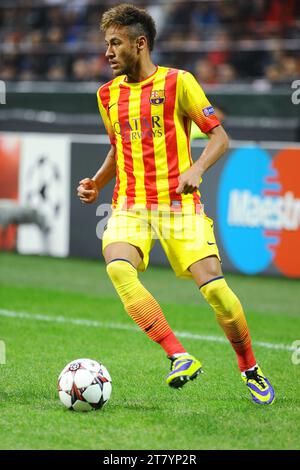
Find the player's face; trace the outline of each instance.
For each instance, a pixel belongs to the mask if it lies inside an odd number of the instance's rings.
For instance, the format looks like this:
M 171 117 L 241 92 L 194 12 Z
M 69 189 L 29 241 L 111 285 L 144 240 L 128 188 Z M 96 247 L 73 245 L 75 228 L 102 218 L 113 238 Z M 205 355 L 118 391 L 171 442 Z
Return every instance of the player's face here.
M 137 44 L 136 41 L 131 39 L 128 35 L 127 27 L 116 26 L 112 26 L 105 32 L 106 56 L 112 69 L 113 76 L 118 76 L 123 74 L 130 75 L 130 72 L 135 69 L 136 64 L 138 60 Z

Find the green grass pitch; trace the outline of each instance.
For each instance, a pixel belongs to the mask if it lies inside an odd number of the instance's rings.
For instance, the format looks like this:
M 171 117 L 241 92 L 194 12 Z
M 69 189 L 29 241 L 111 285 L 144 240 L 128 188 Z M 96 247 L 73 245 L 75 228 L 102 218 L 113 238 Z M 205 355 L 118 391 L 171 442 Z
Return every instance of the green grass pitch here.
M 140 278 L 161 304 L 170 323 L 189 352 L 197 356 L 203 363 L 205 373 L 181 390 L 173 390 L 165 385 L 164 378 L 169 370 L 169 362 L 160 348 L 137 329 L 124 310 L 107 277 L 103 262 L 27 256 L 1 253 L 0 258 L 0 337 L 6 348 L 6 363 L 0 365 L 0 449 L 156 449 L 177 450 L 200 449 L 300 449 L 300 365 L 292 364 L 291 344 L 300 337 L 300 296 L 299 281 L 227 275 L 227 280 L 241 299 L 246 310 L 257 359 L 275 387 L 277 398 L 273 406 L 259 406 L 252 403 L 247 389 L 240 379 L 234 354 L 215 320 L 213 311 L 205 303 L 192 281 L 178 280 L 170 269 L 150 267 Z M 67 362 L 79 357 L 90 357 L 103 362 L 113 378 L 113 391 L 110 401 L 103 410 L 86 413 L 76 413 L 63 408 L 59 401 L 56 386 L 58 375 Z M 94 325 L 82 322 L 75 319 L 96 321 Z

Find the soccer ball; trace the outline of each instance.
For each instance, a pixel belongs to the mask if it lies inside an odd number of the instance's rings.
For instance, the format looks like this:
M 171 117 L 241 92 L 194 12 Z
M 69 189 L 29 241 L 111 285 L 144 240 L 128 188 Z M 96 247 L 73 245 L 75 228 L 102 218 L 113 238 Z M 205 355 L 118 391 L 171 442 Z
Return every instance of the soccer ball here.
M 58 390 L 60 401 L 68 408 L 77 411 L 88 411 L 94 409 L 100 409 L 106 404 L 110 397 L 112 389 L 112 383 L 110 375 L 104 365 L 94 360 L 84 358 L 71 361 L 60 373 L 58 380 Z

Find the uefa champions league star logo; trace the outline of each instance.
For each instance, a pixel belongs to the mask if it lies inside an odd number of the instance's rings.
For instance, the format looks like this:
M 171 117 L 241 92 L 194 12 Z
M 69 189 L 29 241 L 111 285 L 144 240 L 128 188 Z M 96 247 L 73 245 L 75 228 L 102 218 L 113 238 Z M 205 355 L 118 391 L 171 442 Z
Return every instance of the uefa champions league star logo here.
M 25 198 L 26 202 L 32 207 L 36 208 L 44 216 L 47 223 L 50 226 L 59 215 L 61 210 L 61 201 L 60 199 L 62 182 L 58 166 L 55 162 L 45 156 L 41 156 L 32 164 L 27 173 L 26 180 L 28 183 Z
M 266 150 L 258 147 L 247 147 L 235 150 L 228 158 L 225 164 L 220 181 L 217 200 L 217 208 L 220 234 L 227 254 L 234 265 L 241 271 L 248 274 L 255 274 L 265 270 L 272 263 L 277 270 L 287 276 L 292 277 L 300 277 L 300 253 L 299 249 L 300 239 L 300 191 L 299 178 L 300 168 L 299 149 L 282 149 L 272 158 Z
M 80 364 L 77 362 L 73 363 L 72 363 L 69 368 L 70 371 L 75 371 L 79 369 L 80 368 Z

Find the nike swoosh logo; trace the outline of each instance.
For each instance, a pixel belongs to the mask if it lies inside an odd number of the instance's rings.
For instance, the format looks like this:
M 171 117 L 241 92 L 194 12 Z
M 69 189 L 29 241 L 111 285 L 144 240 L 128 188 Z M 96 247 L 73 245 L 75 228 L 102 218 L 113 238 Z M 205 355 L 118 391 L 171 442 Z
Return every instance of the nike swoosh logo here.
M 155 325 L 158 320 L 159 319 L 155 319 L 153 323 L 151 325 L 144 329 L 145 332 L 147 332 Z
M 114 103 L 109 106 L 108 105 L 108 110 L 110 110 L 112 106 L 113 107 L 115 104 L 116 106 L 116 102 Z
M 207 244 L 210 245 L 214 245 L 216 243 L 214 242 L 208 242 L 207 240 Z

